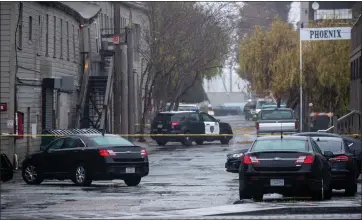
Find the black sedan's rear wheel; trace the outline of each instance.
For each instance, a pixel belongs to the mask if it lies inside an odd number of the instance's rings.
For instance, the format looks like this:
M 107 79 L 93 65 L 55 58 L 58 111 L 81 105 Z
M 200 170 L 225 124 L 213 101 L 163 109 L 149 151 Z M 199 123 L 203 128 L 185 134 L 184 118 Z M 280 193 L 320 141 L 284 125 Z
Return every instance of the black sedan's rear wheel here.
M 84 164 L 80 164 L 78 165 L 77 165 L 73 172 L 73 176 L 72 180 L 76 185 L 81 186 L 90 186 L 92 182 L 91 176 L 89 171 L 85 165 Z
M 24 181 L 28 184 L 32 185 L 41 184 L 41 183 L 44 179 L 44 178 L 41 172 L 35 165 L 31 164 L 28 164 L 24 166 L 22 170 L 22 177 Z
M 355 178 L 353 177 L 355 176 L 351 177 L 350 176 L 350 181 L 347 186 L 345 190 L 345 195 L 348 196 L 354 196 L 357 191 L 357 182 Z
M 127 186 L 137 186 L 141 181 L 141 177 L 131 177 L 124 180 L 124 181 Z

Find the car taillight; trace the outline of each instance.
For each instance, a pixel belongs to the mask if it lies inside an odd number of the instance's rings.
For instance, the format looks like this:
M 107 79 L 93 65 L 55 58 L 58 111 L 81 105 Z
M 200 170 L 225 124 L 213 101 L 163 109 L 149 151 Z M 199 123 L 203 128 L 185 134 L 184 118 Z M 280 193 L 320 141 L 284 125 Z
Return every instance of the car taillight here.
M 299 156 L 295 162 L 295 164 L 312 164 L 314 160 L 314 157 L 312 155 L 309 155 L 305 156 Z
M 298 122 L 295 122 L 295 129 L 297 130 L 299 127 Z
M 260 161 L 256 158 L 258 157 L 253 156 L 245 155 L 243 160 L 244 164 L 260 164 Z
M 174 127 L 180 124 L 178 123 L 180 122 L 173 122 L 171 123 L 172 127 Z
M 259 123 L 257 121 L 256 126 L 256 130 L 259 130 Z
M 351 158 L 345 155 L 341 155 L 328 159 L 332 162 L 350 162 L 351 160 Z
M 100 151 L 99 149 L 99 155 L 103 157 L 114 156 L 117 154 L 112 150 L 101 149 Z
M 142 149 L 140 154 L 142 155 L 140 156 L 148 156 L 148 153 L 146 149 Z

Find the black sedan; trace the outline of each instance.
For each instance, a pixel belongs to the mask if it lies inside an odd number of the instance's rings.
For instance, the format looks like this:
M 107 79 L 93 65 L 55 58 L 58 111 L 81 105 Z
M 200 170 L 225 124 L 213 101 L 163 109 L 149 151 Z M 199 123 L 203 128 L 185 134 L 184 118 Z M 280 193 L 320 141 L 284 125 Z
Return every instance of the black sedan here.
M 355 157 L 347 145 L 342 138 L 336 137 L 312 137 L 317 143 L 319 147 L 322 151 L 329 151 L 333 152 L 333 157 L 329 159 L 332 165 L 332 189 L 345 189 L 345 194 L 348 196 L 354 196 L 357 191 L 356 170 L 357 170 L 356 161 Z
M 301 132 L 303 133 L 292 134 L 295 136 L 300 136 L 319 137 L 338 137 L 342 138 L 356 158 L 357 168 L 357 179 L 360 173 L 361 175 L 362 159 L 362 142 L 360 139 L 353 137 L 340 135 L 332 133 L 320 132 Z
M 227 154 L 227 162 L 225 163 L 225 167 L 227 172 L 236 173 L 240 172 L 238 170 L 241 162 L 240 159 L 241 156 L 249 150 L 247 149 L 243 149 Z
M 270 193 L 278 193 L 287 196 L 304 195 L 309 194 L 312 198 L 317 200 L 330 199 L 332 195 L 331 178 L 331 167 L 330 163 L 326 157 L 330 157 L 334 154 L 328 151 L 324 152 L 325 156 L 322 153 L 315 141 L 309 137 L 284 136 L 286 137 L 267 136 L 257 138 L 254 142 L 251 147 L 241 158 L 242 162 L 239 171 L 239 193 L 240 199 L 252 198 L 257 201 L 262 200 L 263 194 Z
M 128 186 L 135 186 L 139 184 L 142 177 L 147 176 L 149 172 L 148 152 L 142 147 L 136 146 L 127 140 L 117 135 L 107 134 L 79 134 L 59 138 L 51 142 L 43 151 L 29 155 L 25 159 L 22 164 L 22 176 L 25 182 L 29 184 L 39 184 L 45 179 L 60 179 L 58 180 L 70 179 L 77 185 L 86 186 L 91 184 L 93 180 L 104 180 L 123 179 Z

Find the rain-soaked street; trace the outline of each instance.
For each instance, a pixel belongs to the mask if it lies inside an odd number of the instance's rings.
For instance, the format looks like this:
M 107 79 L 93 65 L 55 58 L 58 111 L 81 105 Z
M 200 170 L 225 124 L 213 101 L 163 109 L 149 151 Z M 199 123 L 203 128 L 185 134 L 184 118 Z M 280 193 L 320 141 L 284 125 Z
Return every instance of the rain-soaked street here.
M 150 175 L 144 178 L 138 187 L 127 187 L 123 181 L 96 181 L 89 187 L 77 187 L 70 181 L 44 181 L 41 185 L 35 186 L 26 185 L 18 173 L 15 177 L 13 182 L 1 184 L 1 218 L 44 218 L 48 217 L 69 218 L 109 218 L 113 216 L 123 217 L 128 216 L 153 215 L 163 215 L 180 210 L 228 205 L 232 206 L 234 202 L 238 200 L 238 175 L 226 172 L 224 166 L 226 159 L 226 154 L 239 148 L 247 148 L 248 144 L 242 143 L 254 139 L 253 122 L 247 122 L 239 116 L 231 116 L 229 117 L 219 117 L 222 121 L 229 122 L 233 127 L 235 135 L 250 134 L 250 136 L 238 136 L 234 138 L 229 146 L 222 146 L 217 142 L 205 144 L 201 146 L 195 145 L 186 148 L 180 144 L 169 144 L 164 147 L 159 147 L 152 143 L 148 148 L 150 155 Z M 342 197 L 343 193 L 336 192 L 331 201 L 324 202 L 331 203 L 361 204 L 361 187 L 359 183 L 358 194 L 352 198 Z M 267 205 L 287 203 L 286 199 L 282 201 L 272 194 L 264 197 Z M 303 199 L 294 199 L 290 204 L 299 204 L 315 206 L 319 203 Z

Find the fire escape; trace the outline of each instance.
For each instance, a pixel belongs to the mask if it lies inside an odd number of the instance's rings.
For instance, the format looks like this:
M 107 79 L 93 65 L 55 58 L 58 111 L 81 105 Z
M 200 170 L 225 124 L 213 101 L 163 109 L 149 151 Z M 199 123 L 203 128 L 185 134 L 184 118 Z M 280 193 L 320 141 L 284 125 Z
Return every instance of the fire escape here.
M 87 83 L 82 83 L 81 95 L 84 94 L 80 102 L 80 112 L 82 113 L 80 119 L 80 128 L 92 128 L 108 132 L 112 132 L 111 120 L 112 114 L 112 95 L 113 61 L 114 52 L 112 44 L 113 29 L 101 29 L 101 50 L 100 48 L 101 63 L 100 72 L 84 73 L 83 81 Z

